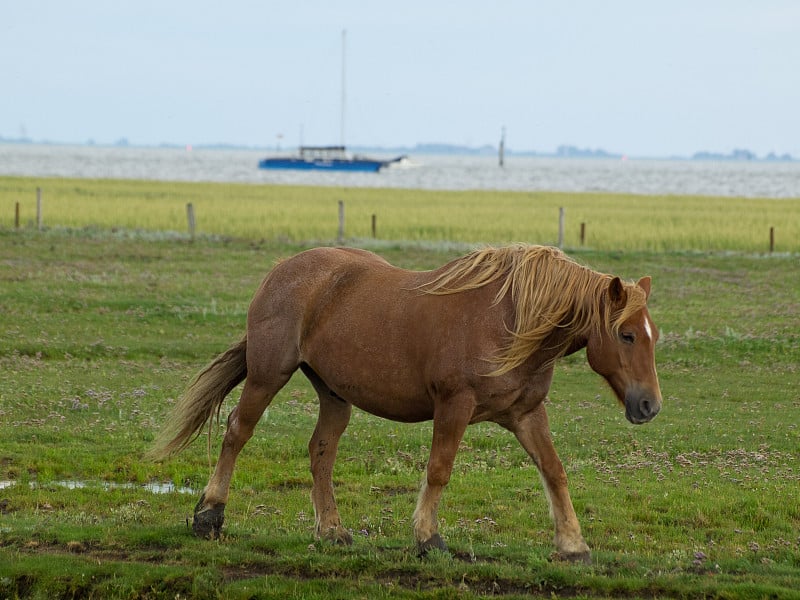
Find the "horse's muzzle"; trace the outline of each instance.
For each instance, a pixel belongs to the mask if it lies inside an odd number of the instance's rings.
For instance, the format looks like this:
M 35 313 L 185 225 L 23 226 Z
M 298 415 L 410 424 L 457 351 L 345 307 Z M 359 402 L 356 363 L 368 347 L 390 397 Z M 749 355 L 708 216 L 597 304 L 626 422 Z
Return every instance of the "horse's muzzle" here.
M 626 392 L 624 403 L 626 411 L 626 417 L 632 424 L 642 424 L 650 421 L 658 414 L 661 408 L 661 399 L 650 392 L 640 389 L 636 389 Z

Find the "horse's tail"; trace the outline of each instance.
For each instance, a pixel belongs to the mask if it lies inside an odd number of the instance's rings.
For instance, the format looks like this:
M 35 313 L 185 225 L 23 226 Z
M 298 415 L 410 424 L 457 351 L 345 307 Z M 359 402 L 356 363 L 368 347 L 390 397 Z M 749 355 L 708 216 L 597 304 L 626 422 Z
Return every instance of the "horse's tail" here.
M 246 359 L 246 336 L 219 356 L 197 375 L 170 412 L 166 425 L 162 429 L 148 453 L 149 457 L 156 460 L 166 458 L 181 451 L 199 436 L 202 429 L 216 415 L 218 420 L 221 406 L 226 396 L 240 383 L 245 379 L 247 374 Z

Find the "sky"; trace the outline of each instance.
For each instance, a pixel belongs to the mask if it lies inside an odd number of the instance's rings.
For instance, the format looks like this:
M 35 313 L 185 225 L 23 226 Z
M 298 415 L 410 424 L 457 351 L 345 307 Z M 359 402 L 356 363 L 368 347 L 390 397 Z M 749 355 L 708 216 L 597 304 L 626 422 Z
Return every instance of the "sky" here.
M 796 0 L 459 0 L 255 0 L 113 0 L 0 0 L 0 136 L 68 143 L 112 144 L 123 138 L 136 145 L 224 143 L 238 145 L 291 148 L 301 144 L 336 144 L 341 141 L 342 31 L 346 30 L 344 141 L 350 146 L 414 146 L 417 142 L 496 147 L 505 126 L 507 148 L 547 153 L 564 144 L 635 156 L 688 156 L 699 150 L 724 153 L 743 147 L 761 156 L 772 152 L 800 157 L 800 2 Z

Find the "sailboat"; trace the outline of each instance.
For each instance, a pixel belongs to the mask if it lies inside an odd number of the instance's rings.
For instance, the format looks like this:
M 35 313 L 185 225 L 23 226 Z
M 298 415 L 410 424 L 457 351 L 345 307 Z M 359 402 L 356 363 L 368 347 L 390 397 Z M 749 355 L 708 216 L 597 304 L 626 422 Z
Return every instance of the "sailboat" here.
M 300 146 L 298 155 L 281 157 L 270 157 L 262 159 L 258 164 L 259 168 L 266 169 L 326 170 L 333 171 L 377 172 L 396 163 L 400 163 L 408 158 L 404 155 L 386 160 L 348 154 L 344 146 Z
M 344 144 L 345 88 L 345 51 L 346 31 L 342 30 L 342 70 L 341 93 L 341 116 L 340 129 L 341 141 L 340 145 L 328 146 L 300 146 L 298 154 L 293 156 L 267 157 L 258 162 L 259 168 L 267 169 L 323 170 L 332 171 L 377 172 L 394 164 L 402 163 L 408 158 L 404 155 L 387 160 L 349 154 Z

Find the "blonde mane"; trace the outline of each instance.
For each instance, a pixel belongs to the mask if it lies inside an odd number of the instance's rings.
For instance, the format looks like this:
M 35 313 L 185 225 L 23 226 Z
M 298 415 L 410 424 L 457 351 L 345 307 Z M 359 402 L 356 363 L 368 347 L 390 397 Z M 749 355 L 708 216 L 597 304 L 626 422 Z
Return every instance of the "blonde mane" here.
M 497 281 L 502 282 L 492 304 L 497 305 L 510 292 L 515 315 L 515 322 L 508 345 L 492 360 L 497 367 L 490 375 L 501 375 L 524 363 L 531 355 L 541 349 L 555 350 L 556 354 L 548 364 L 565 354 L 574 340 L 586 337 L 592 329 L 606 328 L 615 334 L 619 327 L 635 313 L 646 306 L 646 293 L 633 283 L 624 283 L 627 301 L 623 308 L 612 311 L 609 301 L 603 301 L 612 276 L 596 272 L 575 262 L 558 249 L 545 246 L 518 244 L 500 248 L 489 247 L 477 250 L 452 262 L 432 281 L 420 287 L 423 292 L 433 294 L 452 294 L 476 289 Z M 562 330 L 557 347 L 543 348 L 544 344 L 556 328 Z

